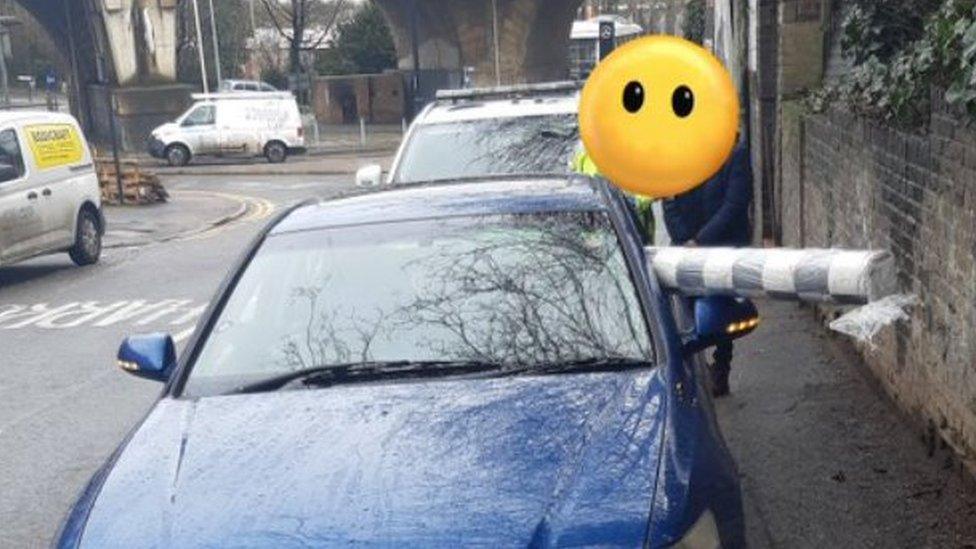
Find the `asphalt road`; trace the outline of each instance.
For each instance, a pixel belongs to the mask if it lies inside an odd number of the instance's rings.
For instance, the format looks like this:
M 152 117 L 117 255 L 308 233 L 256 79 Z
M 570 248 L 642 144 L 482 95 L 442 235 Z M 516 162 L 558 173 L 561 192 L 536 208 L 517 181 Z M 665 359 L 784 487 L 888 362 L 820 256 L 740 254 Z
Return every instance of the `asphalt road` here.
M 82 270 L 73 266 L 66 254 L 46 257 L 0 269 L 0 509 L 0 547 L 47 547 L 65 512 L 85 482 L 149 408 L 161 386 L 118 372 L 114 357 L 122 337 L 132 333 L 166 331 L 185 338 L 207 302 L 236 258 L 273 212 L 307 197 L 340 195 L 354 190 L 348 176 L 265 176 L 250 178 L 239 176 L 168 176 L 164 184 L 173 193 L 196 191 L 240 201 L 249 208 L 244 216 L 219 226 L 207 226 L 207 211 L 197 211 L 199 228 L 178 213 L 152 209 L 136 243 L 106 250 L 100 264 Z M 153 224 L 161 231 L 153 235 Z
M 98 266 L 76 269 L 65 256 L 50 256 L 0 270 L 0 548 L 45 547 L 83 484 L 152 405 L 160 385 L 125 375 L 116 369 L 114 358 L 119 341 L 129 333 L 168 331 L 184 339 L 237 255 L 275 210 L 310 196 L 336 196 L 354 191 L 349 176 L 307 175 L 280 176 L 236 173 L 222 176 L 187 174 L 165 176 L 165 183 L 177 201 L 190 196 L 195 202 L 183 212 L 175 207 L 111 212 L 123 228 Z M 765 323 L 756 334 L 737 344 L 732 397 L 718 403 L 719 417 L 742 476 L 749 542 L 755 547 L 976 547 L 976 493 L 944 452 L 929 455 L 925 445 L 878 389 L 842 340 L 824 335 L 809 312 L 791 305 L 762 304 Z M 236 209 L 237 200 L 247 211 L 228 222 L 210 223 Z M 215 201 L 212 209 L 199 203 L 207 196 Z

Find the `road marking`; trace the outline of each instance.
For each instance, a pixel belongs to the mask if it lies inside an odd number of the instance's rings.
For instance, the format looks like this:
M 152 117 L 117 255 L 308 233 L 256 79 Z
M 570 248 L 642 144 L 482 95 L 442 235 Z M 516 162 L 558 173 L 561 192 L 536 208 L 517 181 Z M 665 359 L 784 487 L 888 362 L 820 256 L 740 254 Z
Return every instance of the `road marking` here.
M 185 190 L 171 192 L 171 194 L 190 194 L 216 196 L 229 200 L 235 201 L 240 204 L 239 210 L 225 217 L 211 222 L 205 226 L 192 229 L 184 232 L 145 242 L 133 243 L 122 243 L 106 245 L 106 248 L 117 249 L 135 249 L 167 243 L 203 240 L 217 235 L 231 228 L 240 223 L 247 223 L 260 221 L 272 215 L 277 207 L 273 202 L 262 198 L 250 196 L 208 191 Z M 112 232 L 111 225 L 108 232 Z
M 212 237 L 225 231 L 236 224 L 255 222 L 265 219 L 273 214 L 277 206 L 271 201 L 258 197 L 211 191 L 187 190 L 173 191 L 174 194 L 190 194 L 216 196 L 229 200 L 238 202 L 242 205 L 243 213 L 235 213 L 222 220 L 219 220 L 204 228 L 172 237 L 169 241 L 186 241 L 199 240 Z
M 78 301 L 55 305 L 40 303 L 28 305 L 12 304 L 0 304 L 0 332 L 29 329 L 52 330 L 66 330 L 84 328 L 105 328 L 122 325 L 137 329 L 155 328 L 174 333 L 174 340 L 180 342 L 192 335 L 197 321 L 206 308 L 206 304 L 200 304 L 190 299 L 173 299 L 151 300 L 138 299 L 106 302 L 102 301 Z

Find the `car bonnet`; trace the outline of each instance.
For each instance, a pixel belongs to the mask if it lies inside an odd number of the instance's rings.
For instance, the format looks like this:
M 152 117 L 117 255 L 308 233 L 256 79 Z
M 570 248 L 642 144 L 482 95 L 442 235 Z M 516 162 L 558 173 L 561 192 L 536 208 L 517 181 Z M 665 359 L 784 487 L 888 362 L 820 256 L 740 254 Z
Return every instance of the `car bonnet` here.
M 166 398 L 158 403 L 115 462 L 89 515 L 82 546 L 294 546 L 356 542 L 430 545 L 641 544 L 645 538 L 662 431 L 664 383 L 659 368 L 620 372 L 437 381 L 433 382 L 351 386 L 186 400 Z

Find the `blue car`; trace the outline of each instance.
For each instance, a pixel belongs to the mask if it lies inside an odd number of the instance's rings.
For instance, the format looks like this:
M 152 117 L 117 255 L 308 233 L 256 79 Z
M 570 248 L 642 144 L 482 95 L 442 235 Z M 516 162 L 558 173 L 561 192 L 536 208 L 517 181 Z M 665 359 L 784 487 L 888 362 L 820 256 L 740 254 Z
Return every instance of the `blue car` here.
M 755 308 L 733 300 L 704 299 L 693 302 L 662 292 L 646 266 L 642 240 L 625 197 L 601 180 L 577 177 L 419 186 L 294 207 L 270 224 L 233 269 L 179 360 L 168 335 L 130 336 L 119 350 L 119 365 L 130 373 L 166 384 L 157 403 L 88 484 L 66 518 L 56 543 L 60 547 L 313 547 L 353 544 L 396 546 L 617 546 L 736 547 L 744 545 L 743 517 L 737 473 L 715 422 L 706 374 L 697 352 L 755 325 Z

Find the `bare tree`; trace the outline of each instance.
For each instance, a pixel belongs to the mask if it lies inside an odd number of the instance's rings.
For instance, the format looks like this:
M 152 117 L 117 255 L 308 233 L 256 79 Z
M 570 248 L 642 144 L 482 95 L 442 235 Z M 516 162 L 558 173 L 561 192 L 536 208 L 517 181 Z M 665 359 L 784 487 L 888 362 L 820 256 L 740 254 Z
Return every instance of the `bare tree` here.
M 314 51 L 325 41 L 347 4 L 347 0 L 261 0 L 270 21 L 279 34 L 289 43 L 289 69 L 291 74 L 297 76 L 303 73 L 302 53 L 306 51 Z M 313 27 L 316 34 L 309 36 L 308 32 Z

